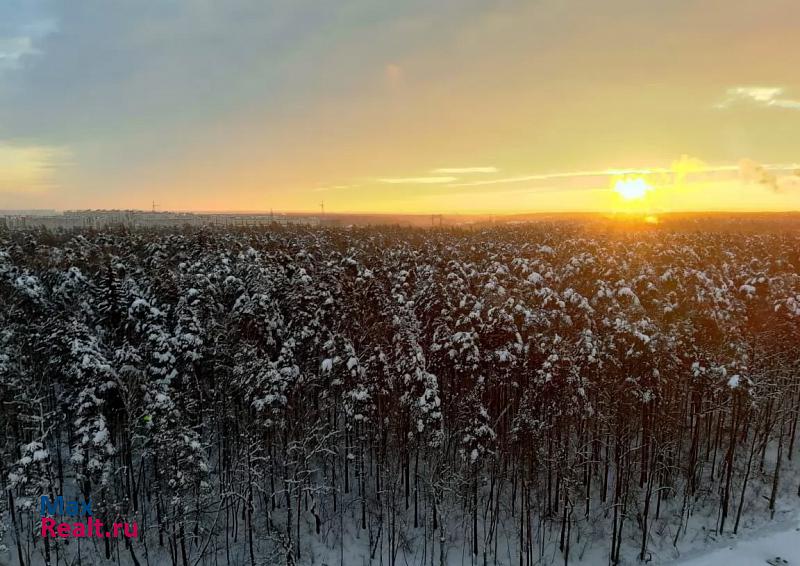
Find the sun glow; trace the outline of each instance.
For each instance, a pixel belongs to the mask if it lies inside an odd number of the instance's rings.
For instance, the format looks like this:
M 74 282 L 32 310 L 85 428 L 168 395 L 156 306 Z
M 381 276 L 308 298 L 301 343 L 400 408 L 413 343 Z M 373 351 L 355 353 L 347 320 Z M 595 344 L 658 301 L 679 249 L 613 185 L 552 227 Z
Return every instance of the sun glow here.
M 647 193 L 653 189 L 653 186 L 640 176 L 635 178 L 628 178 L 618 179 L 614 184 L 614 191 L 626 201 L 643 199 Z
M 57 147 L 33 145 L 29 146 L 9 145 L 0 140 L 0 193 L 9 192 L 27 193 L 44 189 L 52 180 L 56 167 L 66 162 L 68 155 L 67 149 Z M 0 52 L 0 61 L 3 56 Z

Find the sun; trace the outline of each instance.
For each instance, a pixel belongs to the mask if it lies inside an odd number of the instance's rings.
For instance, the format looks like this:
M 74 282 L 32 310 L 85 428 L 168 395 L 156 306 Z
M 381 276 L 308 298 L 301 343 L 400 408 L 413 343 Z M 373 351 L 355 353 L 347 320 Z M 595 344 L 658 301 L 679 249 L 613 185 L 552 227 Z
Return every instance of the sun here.
M 614 191 L 626 201 L 637 200 L 644 198 L 647 193 L 653 189 L 653 186 L 641 177 L 637 177 L 633 178 L 628 178 L 618 179 L 614 184 Z

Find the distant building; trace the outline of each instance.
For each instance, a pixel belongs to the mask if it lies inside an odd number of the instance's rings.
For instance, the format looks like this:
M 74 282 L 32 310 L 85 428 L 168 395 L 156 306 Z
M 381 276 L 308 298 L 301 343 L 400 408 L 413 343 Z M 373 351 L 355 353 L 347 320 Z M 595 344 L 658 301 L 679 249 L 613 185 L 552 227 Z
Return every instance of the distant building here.
M 147 227 L 169 227 L 213 225 L 218 226 L 264 226 L 272 223 L 285 224 L 320 225 L 320 219 L 315 216 L 299 216 L 279 214 L 247 214 L 243 213 L 229 214 L 201 214 L 177 212 L 164 212 L 129 210 L 72 210 L 59 213 L 52 211 L 7 211 L 0 215 L 0 226 L 4 225 L 11 229 L 20 229 L 40 227 L 51 229 L 62 228 L 92 228 L 97 229 L 115 226 L 132 228 Z
M 58 214 L 56 210 L 52 209 L 37 209 L 15 210 L 4 210 L 0 209 L 0 217 L 17 216 L 54 216 Z

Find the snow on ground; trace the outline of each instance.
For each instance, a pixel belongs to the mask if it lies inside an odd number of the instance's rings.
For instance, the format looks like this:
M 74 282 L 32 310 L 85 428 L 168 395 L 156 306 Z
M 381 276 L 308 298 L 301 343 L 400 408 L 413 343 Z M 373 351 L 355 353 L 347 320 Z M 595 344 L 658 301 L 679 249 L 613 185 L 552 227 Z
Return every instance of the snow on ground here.
M 730 541 L 727 546 L 709 551 L 701 552 L 695 556 L 676 561 L 674 566 L 755 566 L 766 565 L 777 566 L 781 565 L 794 566 L 800 565 L 800 517 L 795 517 L 794 522 L 767 527 L 751 535 Z

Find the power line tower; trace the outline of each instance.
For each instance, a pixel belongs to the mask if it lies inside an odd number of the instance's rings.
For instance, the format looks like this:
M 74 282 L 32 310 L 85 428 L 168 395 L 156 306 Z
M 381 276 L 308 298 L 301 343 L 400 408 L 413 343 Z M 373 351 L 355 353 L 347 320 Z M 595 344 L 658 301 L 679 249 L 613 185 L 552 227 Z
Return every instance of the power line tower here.
M 323 216 L 325 215 L 324 202 L 323 200 L 320 204 L 321 214 Z
M 152 212 L 155 213 L 159 205 L 153 199 L 152 204 Z

